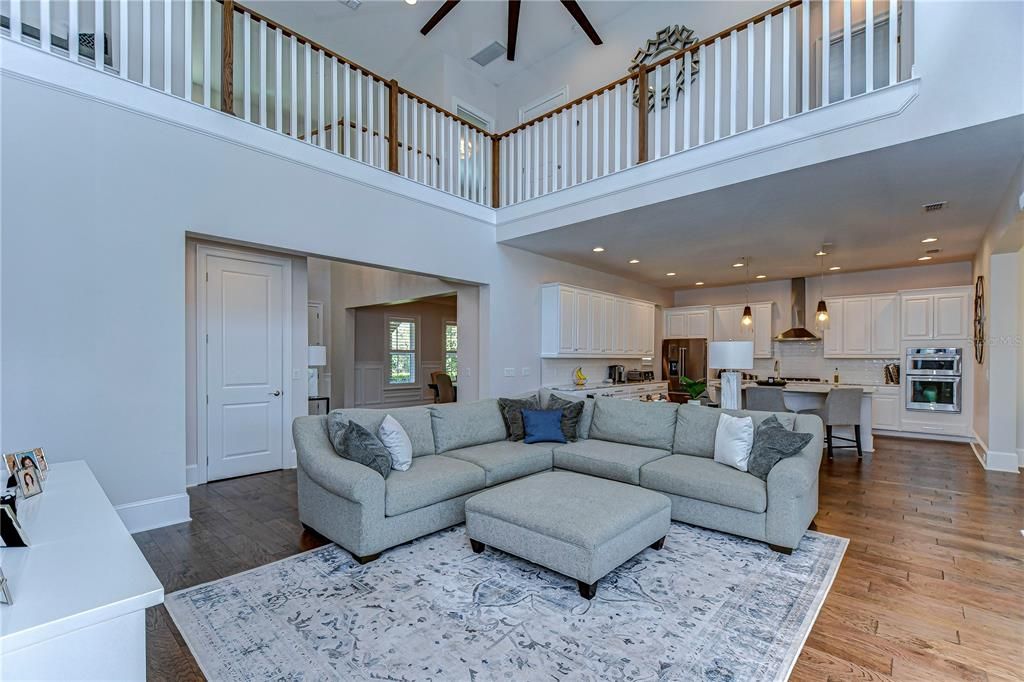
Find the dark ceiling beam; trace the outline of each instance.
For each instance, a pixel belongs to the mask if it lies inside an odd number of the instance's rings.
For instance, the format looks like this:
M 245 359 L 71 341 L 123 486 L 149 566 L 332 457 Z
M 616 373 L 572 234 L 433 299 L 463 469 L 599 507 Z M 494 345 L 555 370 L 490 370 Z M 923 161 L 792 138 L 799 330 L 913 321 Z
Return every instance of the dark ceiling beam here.
M 507 51 L 506 54 L 507 61 L 514 61 L 515 57 L 518 33 L 518 28 L 520 12 L 520 0 L 509 0 L 508 7 Z
M 446 0 L 443 4 L 423 26 L 420 31 L 423 35 L 427 35 L 461 0 Z
M 561 0 L 562 4 L 576 21 L 594 45 L 601 45 L 602 41 L 576 0 Z

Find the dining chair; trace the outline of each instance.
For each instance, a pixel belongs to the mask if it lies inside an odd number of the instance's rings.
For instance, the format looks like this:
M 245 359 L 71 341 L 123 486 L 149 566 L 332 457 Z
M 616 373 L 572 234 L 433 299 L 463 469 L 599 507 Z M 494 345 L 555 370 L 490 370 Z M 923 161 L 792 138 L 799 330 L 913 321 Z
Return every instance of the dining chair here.
M 765 411 L 772 412 L 792 412 L 785 404 L 783 388 L 774 387 L 764 387 L 758 386 L 745 389 L 744 394 L 747 410 Z
M 449 374 L 439 371 L 431 372 L 431 382 L 436 388 L 436 392 L 435 403 L 450 403 L 455 402 L 455 391 Z
M 832 388 L 829 392 L 823 408 L 811 410 L 801 410 L 800 414 L 815 414 L 820 417 L 825 425 L 826 433 L 826 442 L 829 460 L 833 459 L 833 449 L 857 448 L 858 458 L 863 458 L 860 431 L 861 404 L 863 396 L 863 388 Z M 833 426 L 852 426 L 854 433 L 854 439 L 833 435 Z M 854 444 L 850 445 L 833 445 L 834 439 Z

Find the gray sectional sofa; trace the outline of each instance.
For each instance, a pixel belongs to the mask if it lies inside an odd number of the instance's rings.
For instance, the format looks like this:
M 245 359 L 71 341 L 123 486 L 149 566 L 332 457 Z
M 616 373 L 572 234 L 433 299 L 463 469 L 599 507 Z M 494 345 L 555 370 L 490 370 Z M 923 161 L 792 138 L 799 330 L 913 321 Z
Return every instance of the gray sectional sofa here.
M 292 424 L 298 459 L 298 502 L 301 522 L 350 551 L 361 563 L 376 558 L 381 551 L 465 521 L 465 501 L 479 491 L 543 471 L 566 470 L 635 485 L 665 494 L 671 502 L 671 519 L 762 541 L 786 553 L 795 549 L 817 512 L 819 467 L 823 442 L 823 425 L 817 416 L 786 413 L 726 411 L 734 415 L 750 415 L 756 424 L 774 413 L 785 427 L 814 435 L 800 454 L 780 461 L 765 481 L 712 460 L 720 409 L 685 404 L 636 402 L 610 398 L 587 399 L 575 442 L 534 444 L 506 441 L 506 428 L 496 400 L 383 410 L 342 409 L 339 415 L 376 432 L 387 413 L 403 426 L 413 443 L 413 465 L 406 471 L 393 470 L 386 479 L 373 470 L 336 454 L 328 437 L 327 416 L 300 417 Z M 542 390 L 541 405 L 547 404 L 548 393 Z

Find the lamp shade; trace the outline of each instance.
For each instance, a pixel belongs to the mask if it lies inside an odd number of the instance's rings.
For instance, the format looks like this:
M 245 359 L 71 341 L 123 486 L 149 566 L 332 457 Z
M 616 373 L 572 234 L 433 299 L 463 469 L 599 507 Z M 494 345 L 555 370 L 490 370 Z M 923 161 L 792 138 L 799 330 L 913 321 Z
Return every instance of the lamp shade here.
M 327 363 L 327 351 L 326 346 L 308 346 L 308 366 L 313 367 L 325 366 Z
M 721 341 L 709 343 L 709 367 L 713 369 L 741 370 L 753 368 L 753 341 Z

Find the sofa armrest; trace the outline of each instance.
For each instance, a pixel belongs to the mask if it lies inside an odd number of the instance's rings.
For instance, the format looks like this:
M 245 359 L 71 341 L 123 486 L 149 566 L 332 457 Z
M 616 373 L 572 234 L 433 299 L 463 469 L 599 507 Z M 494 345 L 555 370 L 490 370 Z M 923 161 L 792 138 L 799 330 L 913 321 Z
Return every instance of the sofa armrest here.
M 767 479 L 767 493 L 770 506 L 772 499 L 790 499 L 802 496 L 817 483 L 824 441 L 824 430 L 822 420 L 815 415 L 798 415 L 793 431 L 812 434 L 812 438 L 804 448 L 796 455 L 783 459 L 772 468 Z
M 382 510 L 385 491 L 385 480 L 379 473 L 366 466 L 339 456 L 330 444 L 325 416 L 308 416 L 295 418 L 292 429 L 297 455 L 297 465 L 317 484 L 334 494 L 356 503 L 363 504 L 377 503 Z

